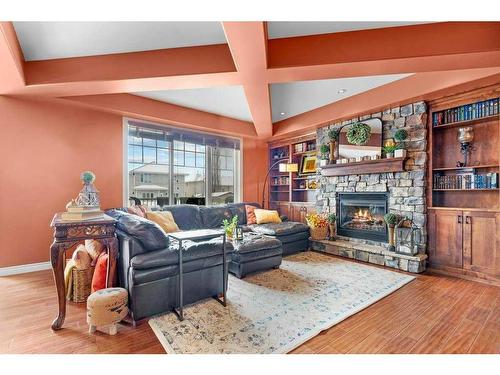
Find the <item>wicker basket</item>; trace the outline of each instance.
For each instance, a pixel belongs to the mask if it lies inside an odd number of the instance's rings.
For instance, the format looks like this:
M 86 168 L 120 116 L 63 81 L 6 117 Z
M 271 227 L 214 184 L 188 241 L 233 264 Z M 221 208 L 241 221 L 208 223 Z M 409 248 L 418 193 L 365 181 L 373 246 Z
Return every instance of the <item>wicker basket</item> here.
M 78 270 L 75 266 L 72 271 L 73 283 L 73 294 L 72 298 L 73 302 L 86 302 L 88 297 L 91 293 L 91 287 L 94 267 L 82 270 Z
M 327 236 L 328 231 L 328 227 L 326 226 L 324 227 L 310 227 L 310 231 L 311 239 L 316 240 L 325 240 Z

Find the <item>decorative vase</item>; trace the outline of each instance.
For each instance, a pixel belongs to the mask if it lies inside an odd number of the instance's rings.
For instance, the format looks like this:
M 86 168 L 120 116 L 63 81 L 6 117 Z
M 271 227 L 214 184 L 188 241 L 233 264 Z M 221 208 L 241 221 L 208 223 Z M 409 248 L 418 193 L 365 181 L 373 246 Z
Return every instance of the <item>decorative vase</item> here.
M 329 240 L 335 240 L 336 228 L 335 224 L 329 224 Z
M 395 150 L 394 155 L 396 158 L 401 157 L 406 157 L 407 151 L 404 149 L 397 149 L 399 150 Z
M 324 159 L 320 159 L 320 166 L 323 167 L 321 166 L 326 166 L 328 164 L 328 160 Z
M 329 160 L 332 165 L 337 158 L 338 156 L 337 144 L 336 140 L 331 140 L 330 143 Z
M 393 158 L 394 156 L 394 152 L 387 152 L 386 154 L 386 158 Z
M 388 226 L 388 232 L 389 250 L 391 251 L 395 251 L 394 240 L 394 226 L 392 225 L 393 226 Z

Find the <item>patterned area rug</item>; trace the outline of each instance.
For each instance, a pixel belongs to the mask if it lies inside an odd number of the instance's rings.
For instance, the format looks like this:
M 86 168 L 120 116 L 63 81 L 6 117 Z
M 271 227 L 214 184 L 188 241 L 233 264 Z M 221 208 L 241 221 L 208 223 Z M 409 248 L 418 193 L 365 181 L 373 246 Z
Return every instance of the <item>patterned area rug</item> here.
M 249 276 L 242 281 L 230 275 L 228 293 L 228 306 L 225 308 L 215 300 L 209 299 L 186 307 L 184 311 L 185 320 L 181 323 L 174 314 L 170 313 L 150 319 L 149 324 L 168 353 L 188 354 L 203 353 L 287 353 L 316 335 L 388 295 L 415 278 L 411 276 L 357 263 L 342 260 L 314 252 L 307 252 L 284 258 L 280 269 L 268 271 Z

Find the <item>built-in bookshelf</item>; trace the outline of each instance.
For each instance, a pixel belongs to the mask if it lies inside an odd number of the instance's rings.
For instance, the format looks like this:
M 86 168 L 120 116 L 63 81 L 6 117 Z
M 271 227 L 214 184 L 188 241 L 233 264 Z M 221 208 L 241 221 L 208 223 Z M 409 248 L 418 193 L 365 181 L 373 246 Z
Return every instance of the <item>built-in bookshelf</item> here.
M 302 169 L 303 161 L 312 158 L 316 157 L 317 152 L 316 145 L 316 135 L 313 133 L 304 136 L 282 141 L 273 142 L 269 146 L 270 164 L 278 163 L 271 171 L 269 179 L 269 188 L 268 202 L 270 208 L 279 210 L 281 215 L 285 215 L 296 221 L 303 221 L 305 215 L 313 205 L 315 198 L 315 194 L 317 187 L 317 182 L 316 169 L 309 174 L 302 173 Z M 281 160 L 284 163 L 294 163 L 298 165 L 298 172 L 279 172 L 279 165 Z
M 428 195 L 429 207 L 461 209 L 474 208 L 490 208 L 500 209 L 499 177 L 500 163 L 499 88 L 491 88 L 491 90 L 463 95 L 456 98 L 439 100 L 430 103 L 429 166 L 429 184 Z M 463 127 L 471 127 L 474 136 L 468 156 L 468 161 L 466 166 L 459 165 L 464 161 L 464 156 L 461 152 L 458 137 L 458 130 Z

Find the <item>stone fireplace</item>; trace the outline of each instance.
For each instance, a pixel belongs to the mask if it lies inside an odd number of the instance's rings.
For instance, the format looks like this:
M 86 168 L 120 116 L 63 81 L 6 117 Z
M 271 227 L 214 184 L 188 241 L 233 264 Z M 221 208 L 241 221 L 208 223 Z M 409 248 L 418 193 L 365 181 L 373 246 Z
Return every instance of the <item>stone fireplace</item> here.
M 337 241 L 312 244 L 314 249 L 412 272 L 420 272 L 425 269 L 426 249 L 426 202 L 425 198 L 427 147 L 426 106 L 424 102 L 417 102 L 375 113 L 317 129 L 317 145 L 328 143 L 328 129 L 355 122 L 378 117 L 382 122 L 383 140 L 390 139 L 398 129 L 406 129 L 409 136 L 405 144 L 407 155 L 404 171 L 392 173 L 377 173 L 327 177 L 319 175 L 316 202 L 317 212 L 336 213 L 338 234 Z M 388 250 L 386 226 L 380 224 L 380 218 L 387 211 L 412 220 L 422 231 L 422 242 L 419 246 L 419 254 L 414 257 L 400 255 Z M 369 202 L 376 196 L 381 201 Z
M 347 237 L 371 240 L 383 242 L 387 242 L 387 229 L 383 218 L 387 211 L 387 193 L 337 193 L 337 205 L 338 209 L 337 230 L 338 235 Z

